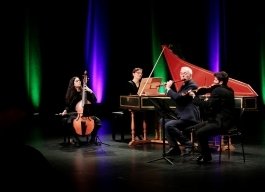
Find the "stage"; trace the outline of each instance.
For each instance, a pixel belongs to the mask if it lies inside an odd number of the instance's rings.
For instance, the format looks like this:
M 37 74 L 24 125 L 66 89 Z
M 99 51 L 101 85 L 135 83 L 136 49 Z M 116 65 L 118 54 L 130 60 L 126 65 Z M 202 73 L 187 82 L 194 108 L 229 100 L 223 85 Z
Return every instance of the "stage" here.
M 65 191 L 123 191 L 127 190 L 144 191 L 207 191 L 211 192 L 227 190 L 248 191 L 264 185 L 261 180 L 265 175 L 265 157 L 264 142 L 260 133 L 248 134 L 245 145 L 246 160 L 245 164 L 242 159 L 241 149 L 239 143 L 234 142 L 235 148 L 229 160 L 226 152 L 223 152 L 221 164 L 218 161 L 218 152 L 213 152 L 213 160 L 210 164 L 204 165 L 198 165 L 195 160 L 196 154 L 185 157 L 169 157 L 174 164 L 172 165 L 163 159 L 153 162 L 148 161 L 158 158 L 162 156 L 162 144 L 156 143 L 147 143 L 131 146 L 128 145 L 130 139 L 130 133 L 125 133 L 125 137 L 123 142 L 119 141 L 119 135 L 116 135 L 116 141 L 112 140 L 111 128 L 112 124 L 107 120 L 103 120 L 103 125 L 99 134 L 99 140 L 104 143 L 100 145 L 86 145 L 79 147 L 72 145 L 63 145 L 63 137 L 57 134 L 45 135 L 36 137 L 27 144 L 42 155 L 43 159 L 35 157 L 33 152 L 27 159 L 35 161 L 34 166 L 29 163 L 23 165 L 20 159 L 28 155 L 26 149 L 18 155 L 19 150 L 7 149 L 15 156 L 14 160 L 16 164 L 4 164 L 9 175 L 14 175 L 13 181 L 21 175 L 20 182 L 22 180 L 27 189 L 31 187 L 37 190 L 45 189 Z M 262 121 L 258 124 L 253 124 L 257 130 L 262 130 Z M 23 167 L 21 173 L 14 170 L 19 164 Z M 44 165 L 38 164 L 41 168 L 37 167 L 36 162 L 42 162 L 46 161 L 49 163 Z M 33 181 L 37 180 L 40 185 L 33 187 Z M 33 168 L 37 170 L 31 176 L 29 170 Z M 9 189 L 16 185 L 8 185 Z M 10 155 L 7 159 L 14 156 Z

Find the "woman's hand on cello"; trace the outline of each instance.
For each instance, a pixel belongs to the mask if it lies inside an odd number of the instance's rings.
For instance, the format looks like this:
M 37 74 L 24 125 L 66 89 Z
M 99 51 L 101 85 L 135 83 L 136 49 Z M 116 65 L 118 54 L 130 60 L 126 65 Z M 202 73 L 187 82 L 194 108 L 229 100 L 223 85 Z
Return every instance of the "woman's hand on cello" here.
M 90 87 L 85 86 L 84 88 L 86 92 L 87 90 L 89 93 L 93 93 L 92 89 L 88 88 Z

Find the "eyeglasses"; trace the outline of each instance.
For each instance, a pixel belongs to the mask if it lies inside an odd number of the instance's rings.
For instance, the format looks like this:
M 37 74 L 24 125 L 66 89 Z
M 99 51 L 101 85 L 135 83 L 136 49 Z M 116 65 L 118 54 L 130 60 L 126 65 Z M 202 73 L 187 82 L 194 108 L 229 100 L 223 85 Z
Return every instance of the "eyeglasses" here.
M 186 72 L 180 72 L 180 75 L 188 75 L 188 73 Z

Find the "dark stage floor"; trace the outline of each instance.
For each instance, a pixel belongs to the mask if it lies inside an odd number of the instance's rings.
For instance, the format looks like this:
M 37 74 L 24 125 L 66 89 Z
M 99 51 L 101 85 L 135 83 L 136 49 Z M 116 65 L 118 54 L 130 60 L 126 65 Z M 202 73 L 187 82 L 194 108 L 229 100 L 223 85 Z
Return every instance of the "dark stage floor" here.
M 141 191 L 213 191 L 235 190 L 239 192 L 252 190 L 258 187 L 263 188 L 264 184 L 263 178 L 265 177 L 265 156 L 264 143 L 260 132 L 249 136 L 246 140 L 245 150 L 247 162 L 243 163 L 241 149 L 239 143 L 234 140 L 235 151 L 232 152 L 230 159 L 228 159 L 227 153 L 223 151 L 221 164 L 219 164 L 217 151 L 213 155 L 213 160 L 210 164 L 204 165 L 198 165 L 194 159 L 196 154 L 186 157 L 174 157 L 170 159 L 173 163 L 173 166 L 165 159 L 149 162 L 150 161 L 162 157 L 163 151 L 163 145 L 158 143 L 151 143 L 132 146 L 127 146 L 131 136 L 126 132 L 125 138 L 126 142 L 113 141 L 110 130 L 113 125 L 108 122 L 108 120 L 104 120 L 99 135 L 100 141 L 104 143 L 99 146 L 92 145 L 85 145 L 80 147 L 76 147 L 72 145 L 63 145 L 61 136 L 54 135 L 42 137 L 36 133 L 29 145 L 34 148 L 25 148 L 9 155 L 11 161 L 7 158 L 8 163 L 4 165 L 13 184 L 6 184 L 10 189 L 18 185 L 26 189 L 72 191 L 126 191 L 130 190 Z M 258 131 L 263 126 L 260 122 Z

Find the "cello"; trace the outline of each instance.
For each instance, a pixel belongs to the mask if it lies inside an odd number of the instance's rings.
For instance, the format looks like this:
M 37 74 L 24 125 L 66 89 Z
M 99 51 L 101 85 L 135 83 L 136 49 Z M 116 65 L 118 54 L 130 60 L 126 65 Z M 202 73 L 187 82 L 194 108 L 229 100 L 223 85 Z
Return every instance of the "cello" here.
M 85 106 L 86 106 L 92 103 L 87 100 L 87 95 L 85 87 L 87 86 L 87 71 L 85 71 L 83 77 L 82 97 L 82 99 L 77 103 L 75 108 L 77 112 L 77 116 L 73 121 L 73 126 L 75 130 L 76 134 L 80 135 L 81 136 L 88 136 L 93 131 L 94 127 L 94 120 L 91 116 L 87 115 L 83 115 L 85 114 Z

